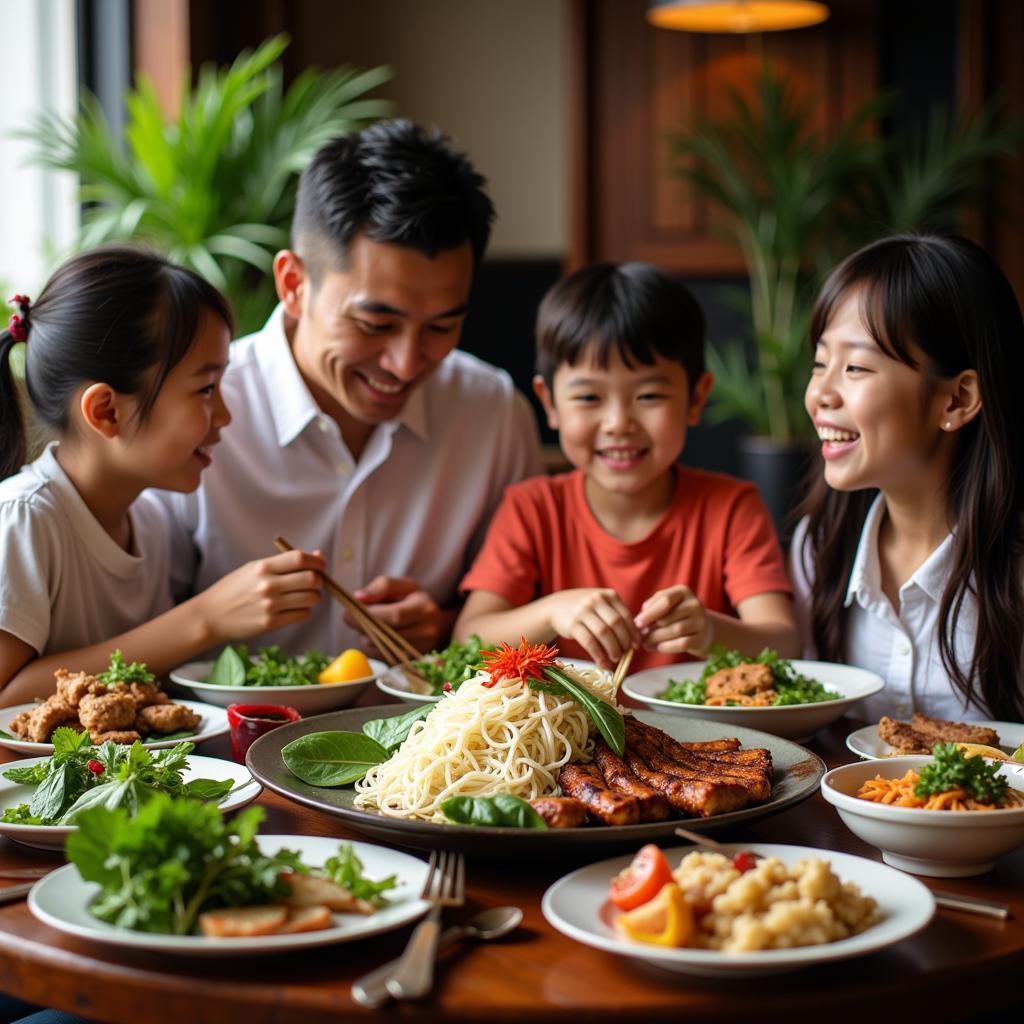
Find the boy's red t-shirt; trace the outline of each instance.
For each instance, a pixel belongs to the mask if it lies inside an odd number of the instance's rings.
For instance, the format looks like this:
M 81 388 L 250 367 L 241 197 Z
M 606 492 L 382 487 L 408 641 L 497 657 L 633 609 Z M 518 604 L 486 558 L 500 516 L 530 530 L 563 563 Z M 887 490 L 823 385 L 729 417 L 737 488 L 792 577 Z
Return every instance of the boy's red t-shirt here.
M 625 543 L 606 533 L 593 514 L 584 495 L 584 473 L 579 470 L 556 476 L 535 478 L 508 487 L 490 526 L 482 549 L 459 588 L 464 592 L 482 590 L 498 594 L 516 607 L 560 590 L 582 587 L 612 587 L 634 615 L 649 596 L 676 583 L 688 586 L 709 610 L 734 615 L 737 604 L 749 597 L 768 592 L 792 593 L 783 558 L 766 506 L 754 485 L 725 475 L 676 466 L 676 486 L 669 508 L 651 532 L 640 541 Z M 632 670 L 681 661 L 680 655 L 637 650 Z M 559 639 L 559 650 L 565 657 L 589 658 L 585 650 L 571 639 Z

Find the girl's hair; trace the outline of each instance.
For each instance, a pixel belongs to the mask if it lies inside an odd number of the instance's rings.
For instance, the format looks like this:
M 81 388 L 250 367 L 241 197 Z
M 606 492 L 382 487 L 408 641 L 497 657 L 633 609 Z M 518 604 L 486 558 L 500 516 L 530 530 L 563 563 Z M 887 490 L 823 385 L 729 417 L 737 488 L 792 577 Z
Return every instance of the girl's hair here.
M 833 271 L 823 287 L 812 314 L 811 343 L 816 345 L 838 304 L 854 289 L 860 290 L 861 315 L 869 333 L 888 356 L 917 368 L 911 346 L 924 355 L 922 370 L 926 385 L 974 368 L 980 380 L 982 407 L 978 416 L 957 432 L 948 487 L 946 515 L 955 528 L 951 570 L 940 602 L 938 643 L 943 664 L 966 701 L 1002 720 L 1020 720 L 1024 707 L 1018 682 L 1024 633 L 1024 600 L 1021 577 L 1021 532 L 1024 498 L 1020 467 L 1024 464 L 1024 425 L 1018 388 L 1024 377 L 1024 322 L 1012 288 L 995 262 L 980 247 L 960 237 L 905 235 L 880 240 L 851 255 Z M 845 599 L 858 541 L 876 491 L 839 492 L 827 487 L 819 464 L 812 490 L 800 511 L 811 518 L 802 557 L 813 571 L 812 628 L 819 656 L 832 661 L 845 661 L 847 625 Z M 977 603 L 977 640 L 970 665 L 957 663 L 954 642 L 960 613 L 969 594 Z
M 233 334 L 233 318 L 227 301 L 214 287 L 193 272 L 172 263 L 157 254 L 134 247 L 113 244 L 74 255 L 56 270 L 26 316 L 27 336 L 25 374 L 28 396 L 39 419 L 59 435 L 68 431 L 72 399 L 82 385 L 102 381 L 121 394 L 141 396 L 137 414 L 138 425 L 146 419 L 168 374 L 191 348 L 204 309 L 220 318 Z M 14 341 L 9 330 L 0 331 L 0 480 L 17 471 L 25 460 L 25 429 L 9 358 Z

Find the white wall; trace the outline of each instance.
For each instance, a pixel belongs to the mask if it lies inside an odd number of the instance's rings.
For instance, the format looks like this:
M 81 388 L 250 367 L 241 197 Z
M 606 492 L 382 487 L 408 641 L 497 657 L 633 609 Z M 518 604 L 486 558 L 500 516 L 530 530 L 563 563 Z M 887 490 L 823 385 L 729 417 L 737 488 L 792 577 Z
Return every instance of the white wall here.
M 35 113 L 41 109 L 58 110 L 66 116 L 75 110 L 77 98 L 73 0 L 0 0 L 5 45 L 0 67 L 0 215 L 0 286 L 35 297 L 56 259 L 70 247 L 77 233 L 78 213 L 73 176 L 42 172 L 25 164 L 32 146 L 10 134 L 27 126 Z M 2 306 L 2 320 L 6 324 L 7 313 Z M 7 292 L 0 297 L 0 304 L 8 298 Z
M 486 178 L 499 214 L 488 255 L 507 258 L 562 257 L 567 245 L 567 55 L 568 17 L 566 0 L 343 0 L 299 0 L 300 31 L 293 47 L 301 47 L 301 62 L 327 67 L 348 63 L 364 66 L 391 63 L 396 77 L 379 92 L 396 101 L 399 115 L 437 126 L 454 137 Z

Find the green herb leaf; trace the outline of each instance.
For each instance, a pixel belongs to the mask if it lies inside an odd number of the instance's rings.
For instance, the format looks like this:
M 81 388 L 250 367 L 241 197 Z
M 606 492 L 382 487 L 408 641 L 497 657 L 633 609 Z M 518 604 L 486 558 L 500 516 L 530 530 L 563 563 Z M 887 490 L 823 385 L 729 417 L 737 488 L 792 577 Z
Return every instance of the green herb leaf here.
M 433 711 L 435 704 L 426 703 L 416 707 L 412 710 L 389 718 L 375 719 L 362 724 L 362 732 L 376 741 L 390 753 L 404 742 L 415 723 L 427 717 Z
M 213 665 L 209 674 L 204 681 L 211 685 L 240 687 L 245 684 L 247 671 L 251 664 L 245 655 L 229 645 L 222 650 Z
M 1009 785 L 1008 780 L 1000 774 L 1000 764 L 990 762 L 981 756 L 968 756 L 953 743 L 938 743 L 933 748 L 933 760 L 920 768 L 918 784 L 914 787 L 917 796 L 926 797 L 954 789 L 961 788 L 979 802 L 1000 805 L 1004 802 Z
M 208 802 L 219 802 L 234 789 L 234 780 L 193 779 L 184 785 L 184 796 Z
M 287 744 L 281 751 L 282 758 L 287 766 L 301 781 L 314 786 L 336 787 L 352 783 L 363 777 L 368 769 L 387 760 L 388 752 L 379 742 L 360 732 L 332 731 L 307 734 Z
M 139 662 L 125 663 L 122 650 L 118 649 L 111 654 L 108 669 L 95 677 L 108 686 L 114 686 L 133 682 L 142 683 L 152 683 L 156 677 L 148 671 L 144 663 Z
M 459 824 L 478 826 L 547 829 L 547 824 L 528 802 L 510 794 L 505 793 L 492 796 L 471 797 L 467 796 L 451 797 L 440 804 L 441 810 L 450 821 Z
M 622 715 L 615 707 L 592 694 L 556 666 L 548 666 L 542 672 L 548 680 L 560 684 L 586 711 L 609 746 L 616 754 L 621 756 L 625 748 L 625 729 Z
M 392 875 L 378 881 L 367 879 L 363 873 L 363 864 L 356 854 L 353 845 L 345 842 L 339 848 L 338 855 L 328 859 L 324 865 L 323 872 L 328 878 L 344 888 L 357 898 L 365 900 L 379 907 L 388 906 L 388 901 L 381 893 L 397 887 L 397 875 Z

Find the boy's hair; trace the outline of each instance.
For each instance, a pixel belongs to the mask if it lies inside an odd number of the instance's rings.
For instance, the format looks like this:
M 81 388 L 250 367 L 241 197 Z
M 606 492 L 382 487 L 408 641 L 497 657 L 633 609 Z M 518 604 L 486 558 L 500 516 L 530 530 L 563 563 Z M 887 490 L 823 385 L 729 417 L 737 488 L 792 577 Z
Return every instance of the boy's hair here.
M 141 424 L 150 412 L 165 379 L 191 348 L 204 310 L 221 319 L 233 334 L 233 318 L 227 300 L 203 278 L 155 253 L 131 246 L 110 245 L 79 253 L 58 267 L 26 314 L 25 382 L 29 400 L 40 421 L 59 435 L 69 429 L 71 401 L 82 386 L 102 381 L 121 394 L 141 396 L 136 421 Z M 0 332 L 0 480 L 19 470 L 25 459 L 25 429 L 9 359 L 15 340 L 9 329 Z
M 359 232 L 374 240 L 413 248 L 430 257 L 470 242 L 475 266 L 479 264 L 487 245 L 495 208 L 484 190 L 486 180 L 475 171 L 465 155 L 449 149 L 449 138 L 438 131 L 429 131 L 407 120 L 383 120 L 360 132 L 340 137 L 322 147 L 300 177 L 292 231 L 292 247 L 302 258 L 315 286 L 327 271 L 344 269 L 349 245 Z
M 705 371 L 704 345 L 706 324 L 701 308 L 687 287 L 652 265 L 636 262 L 617 264 L 598 264 L 579 270 L 556 283 L 542 299 L 536 322 L 536 371 L 551 388 L 555 370 L 564 363 L 573 366 L 586 351 L 604 369 L 615 350 L 630 369 L 636 364 L 653 365 L 658 355 L 678 363 L 686 370 L 691 390 Z

